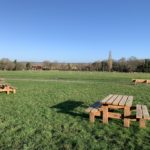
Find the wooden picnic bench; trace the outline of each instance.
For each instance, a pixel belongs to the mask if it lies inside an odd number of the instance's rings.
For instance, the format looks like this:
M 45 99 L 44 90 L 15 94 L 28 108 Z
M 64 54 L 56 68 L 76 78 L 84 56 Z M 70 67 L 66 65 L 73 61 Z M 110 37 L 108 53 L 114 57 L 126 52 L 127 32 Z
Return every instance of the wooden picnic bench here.
M 139 125 L 141 128 L 145 128 L 146 126 L 146 120 L 150 120 L 150 118 L 148 110 L 146 105 L 142 105 L 138 104 L 136 106 L 136 118 L 138 122 L 139 120 Z
M 131 109 L 130 109 L 132 105 L 133 97 L 133 96 L 114 95 L 110 94 L 112 95 L 109 95 L 102 100 L 95 103 L 85 110 L 89 113 L 90 121 L 90 122 L 94 122 L 95 120 L 95 116 L 101 116 L 102 113 L 102 115 L 103 123 L 106 124 L 108 123 L 108 119 L 111 118 L 122 119 L 124 115 L 124 125 L 125 127 L 129 127 L 130 125 L 130 118 L 126 118 L 129 117 L 131 113 Z M 123 109 L 123 114 L 110 111 L 116 109 Z
M 15 94 L 16 92 L 16 88 L 11 86 L 7 84 L 0 84 L 0 92 L 6 92 L 8 94 L 11 92 Z
M 121 95 L 116 95 L 110 94 L 112 95 L 109 95 L 102 100 L 96 102 L 86 109 L 85 111 L 89 113 L 90 122 L 92 122 L 92 124 L 95 120 L 95 117 L 98 116 L 102 116 L 103 123 L 106 124 L 108 123 L 108 119 L 111 118 L 122 119 L 124 122 L 124 126 L 129 128 L 131 120 L 132 121 L 137 121 L 139 122 L 139 126 L 142 128 L 146 127 L 146 120 L 150 120 L 150 119 L 147 107 L 146 105 L 141 105 L 139 104 L 135 106 L 132 106 L 133 98 L 133 96 Z M 123 111 L 117 112 L 111 110 L 117 110 L 120 109 Z M 136 111 L 136 115 L 132 115 L 132 111 Z
M 132 79 L 132 82 L 136 85 L 138 83 L 143 83 L 150 84 L 150 80 L 146 79 Z

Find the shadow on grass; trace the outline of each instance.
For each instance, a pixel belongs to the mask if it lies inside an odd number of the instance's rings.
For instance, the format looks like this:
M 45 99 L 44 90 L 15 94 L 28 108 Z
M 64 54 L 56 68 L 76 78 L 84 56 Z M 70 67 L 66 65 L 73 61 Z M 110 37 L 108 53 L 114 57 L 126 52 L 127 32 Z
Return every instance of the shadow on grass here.
M 55 105 L 49 108 L 53 108 L 57 109 L 57 112 L 60 113 L 68 114 L 75 117 L 81 117 L 81 119 L 83 118 L 87 118 L 88 120 L 89 116 L 89 115 L 84 112 L 79 112 L 79 111 L 77 112 L 76 108 L 80 108 L 78 107 L 82 108 L 86 108 L 86 107 L 83 102 L 79 101 L 72 100 L 69 100 L 65 101 L 56 105 Z

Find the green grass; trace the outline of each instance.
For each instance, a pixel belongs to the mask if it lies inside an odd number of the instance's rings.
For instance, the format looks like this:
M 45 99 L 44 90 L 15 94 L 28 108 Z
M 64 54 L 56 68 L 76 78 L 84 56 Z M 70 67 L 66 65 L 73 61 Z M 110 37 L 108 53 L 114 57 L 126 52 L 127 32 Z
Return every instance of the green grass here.
M 150 133 L 150 122 L 148 122 L 146 129 L 140 129 L 137 122 L 132 122 L 131 127 L 129 128 L 124 128 L 122 120 L 110 119 L 108 125 L 103 125 L 100 118 L 96 118 L 96 121 L 92 126 L 89 122 L 88 115 L 83 111 L 92 103 L 103 98 L 109 94 L 134 95 L 134 106 L 138 103 L 146 104 L 150 111 L 150 85 L 140 84 L 135 86 L 131 84 L 131 79 L 136 78 L 143 78 L 150 79 L 150 74 L 136 73 L 113 73 L 91 72 L 78 72 L 44 71 L 33 71 L 11 72 L 3 71 L 5 72 L 0 72 L 0 77 L 6 79 L 4 80 L 17 88 L 17 93 L 8 95 L 4 93 L 0 93 L 0 149 L 5 149 L 10 150 L 15 149 L 48 149 L 52 150 L 63 149 L 67 150 L 74 149 L 80 150 L 93 149 L 93 150 L 100 149 L 108 149 L 117 150 L 128 149 L 126 150 L 134 149 L 138 150 L 145 149 L 149 149 Z

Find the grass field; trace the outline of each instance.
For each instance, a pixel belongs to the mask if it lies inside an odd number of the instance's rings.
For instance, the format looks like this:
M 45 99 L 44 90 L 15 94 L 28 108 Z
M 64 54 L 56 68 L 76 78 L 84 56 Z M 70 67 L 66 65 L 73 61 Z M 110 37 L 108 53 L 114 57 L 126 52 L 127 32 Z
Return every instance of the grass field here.
M 0 93 L 0 149 L 12 150 L 23 149 L 42 149 L 53 150 L 61 149 L 68 150 L 72 149 L 81 150 L 91 149 L 95 150 L 99 149 L 106 150 L 104 149 L 119 150 L 130 150 L 134 149 L 139 150 L 150 150 L 150 122 L 148 122 L 146 129 L 140 129 L 137 122 L 132 122 L 131 127 L 129 128 L 124 128 L 122 120 L 110 119 L 108 125 L 103 125 L 100 118 L 97 118 L 95 123 L 92 126 L 89 122 L 88 114 L 83 111 L 94 102 L 103 98 L 109 94 L 134 95 L 134 106 L 138 103 L 146 104 L 150 111 L 150 85 L 141 84 L 135 85 L 131 84 L 131 79 L 136 78 L 141 78 L 150 79 L 150 74 L 136 73 L 114 73 L 92 72 L 78 72 L 42 71 L 35 71 L 9 72 L 5 71 L 0 73 L 0 78 L 5 78 L 6 81 L 17 88 L 17 93 L 8 95 L 4 93 Z

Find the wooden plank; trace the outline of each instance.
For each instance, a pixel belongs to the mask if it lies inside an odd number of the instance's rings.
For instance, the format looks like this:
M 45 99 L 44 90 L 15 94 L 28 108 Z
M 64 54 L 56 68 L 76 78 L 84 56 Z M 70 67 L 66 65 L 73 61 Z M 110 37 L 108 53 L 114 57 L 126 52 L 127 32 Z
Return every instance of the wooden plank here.
M 146 105 L 142 105 L 142 110 L 144 119 L 149 119 L 149 113 Z
M 129 118 L 131 114 L 131 112 L 130 107 L 126 106 L 125 105 L 124 112 L 124 127 L 130 127 L 130 118 Z
M 101 101 L 96 101 L 95 103 L 90 106 L 90 107 L 97 108 L 101 107 L 102 105 Z
M 110 118 L 121 119 L 122 117 L 123 116 L 119 113 L 116 113 L 108 112 L 108 117 Z
M 114 100 L 118 97 L 118 95 L 114 95 L 105 103 L 108 104 L 112 104 Z
M 90 113 L 88 112 L 92 112 L 90 111 L 94 108 L 90 107 L 86 109 L 85 108 L 85 112 Z
M 111 94 L 109 95 L 102 100 L 101 103 L 104 104 L 114 95 Z
M 124 107 L 125 106 L 113 105 L 108 105 L 108 108 L 113 109 L 123 109 Z
M 128 96 L 123 96 L 120 102 L 119 101 L 119 105 L 124 106 L 125 106 L 125 104 L 128 98 Z
M 85 112 L 90 112 L 93 108 L 97 109 L 101 107 L 102 106 L 101 101 L 98 101 L 96 102 L 86 109 Z
M 131 107 L 132 105 L 133 100 L 133 96 L 129 96 L 127 100 L 125 105 Z
M 16 89 L 13 89 L 13 93 L 16 94 Z
M 136 107 L 136 118 L 142 118 L 142 109 L 141 105 L 137 104 Z
M 103 106 L 103 122 L 104 124 L 108 124 L 108 107 L 107 106 Z
M 95 114 L 91 112 L 90 111 L 89 118 L 90 122 L 93 123 L 95 122 Z
M 140 128 L 145 128 L 146 126 L 145 119 L 139 119 Z
M 113 101 L 113 105 L 118 105 L 123 96 L 121 95 L 120 95 Z

